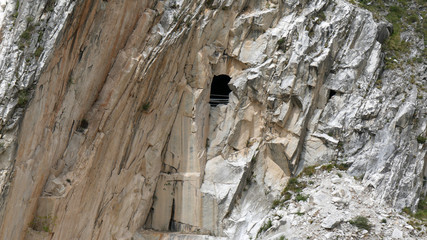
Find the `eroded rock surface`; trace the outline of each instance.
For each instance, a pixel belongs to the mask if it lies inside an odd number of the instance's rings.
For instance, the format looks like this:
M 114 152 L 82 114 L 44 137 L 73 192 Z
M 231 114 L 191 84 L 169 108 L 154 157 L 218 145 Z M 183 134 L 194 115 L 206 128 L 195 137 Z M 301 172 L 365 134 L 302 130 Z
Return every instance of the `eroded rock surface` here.
M 426 238 L 425 227 L 419 228 L 410 224 L 413 220 L 400 214 L 397 210 L 378 202 L 372 186 L 365 186 L 359 181 L 342 171 L 335 169 L 329 172 L 322 170 L 318 167 L 317 173 L 311 177 L 305 176 L 297 179 L 298 181 L 307 185 L 300 193 L 293 193 L 288 201 L 284 195 L 275 199 L 281 203 L 273 206 L 271 211 L 267 214 L 257 224 L 263 227 L 271 221 L 271 227 L 263 231 L 256 232 L 248 230 L 258 228 L 247 226 L 249 235 L 234 236 L 235 239 L 245 239 L 258 237 L 260 239 L 277 239 L 283 236 L 287 239 L 403 239 L 422 239 Z M 367 225 L 354 223 L 357 217 L 367 218 Z
M 214 237 L 232 239 L 255 237 L 271 211 L 271 205 L 292 176 L 299 174 L 305 167 L 334 161 L 352 164 L 349 173 L 361 178 L 354 191 L 364 198 L 360 204 L 368 207 L 390 205 L 395 208 L 415 207 L 422 192 L 427 192 L 423 182 L 427 148 L 417 137 L 426 137 L 426 91 L 426 75 L 424 62 L 416 63 L 410 70 L 383 70 L 382 44 L 390 33 L 388 24 L 375 21 L 371 13 L 343 0 L 289 1 L 266 0 L 148 1 L 134 0 L 40 1 L 40 5 L 25 2 L 16 10 L 16 2 L 3 0 L 1 22 L 4 32 L 21 37 L 29 21 L 26 17 L 30 10 L 35 22 L 42 21 L 35 29 L 49 27 L 40 40 L 34 35 L 24 42 L 25 51 L 19 50 L 19 41 L 13 41 L 12 35 L 3 35 L 0 63 L 2 76 L 1 86 L 21 84 L 15 91 L 4 91 L 1 102 L 3 121 L 14 125 L 3 132 L 6 149 L 2 162 L 1 184 L 12 185 L 3 189 L 0 239 L 148 239 L 210 239 Z M 209 104 L 213 76 L 223 74 L 231 76 L 229 102 L 212 108 Z M 313 220 L 320 232 L 342 226 L 347 229 L 347 218 L 331 212 Z M 342 188 L 340 192 L 324 192 L 314 189 L 309 193 L 331 195 L 334 204 L 349 203 L 355 195 Z M 34 98 L 19 105 L 19 93 L 34 83 Z M 268 236 L 292 230 L 287 219 L 279 218 L 272 222 L 274 229 L 287 228 Z M 281 216 L 310 210 L 291 205 Z M 38 56 L 24 64 L 21 56 L 35 52 Z M 409 236 L 407 231 L 400 228 L 388 235 Z M 337 180 L 330 175 L 324 175 L 316 184 Z M 408 71 L 414 76 L 408 87 L 406 76 Z M 18 11 L 18 24 L 13 22 L 13 11 Z M 368 196 L 361 193 L 368 185 L 371 189 Z M 412 55 L 419 56 L 422 49 L 413 49 Z M 22 124 L 17 125 L 28 102 Z M 320 212 L 330 208 L 317 203 Z M 162 232 L 179 231 L 171 236 Z M 36 52 L 40 45 L 43 49 L 39 56 Z M 38 225 L 37 219 L 49 219 Z M 17 69 L 20 82 L 13 73 Z M 353 208 L 347 216 L 354 216 Z M 373 205 L 365 201 L 378 201 Z

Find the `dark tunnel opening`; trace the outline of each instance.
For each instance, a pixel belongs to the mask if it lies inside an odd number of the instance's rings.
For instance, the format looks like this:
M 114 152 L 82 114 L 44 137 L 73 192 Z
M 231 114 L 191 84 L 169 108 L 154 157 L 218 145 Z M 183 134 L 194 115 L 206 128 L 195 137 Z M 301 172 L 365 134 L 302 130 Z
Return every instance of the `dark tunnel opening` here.
M 218 76 L 214 76 L 213 80 L 212 80 L 210 96 L 210 102 L 209 100 L 210 105 L 214 107 L 220 104 L 227 104 L 229 101 L 229 94 L 231 90 L 228 85 L 231 79 L 228 75 L 216 75 Z
M 334 90 L 330 90 L 329 92 L 328 99 L 329 100 L 335 95 L 338 93 Z

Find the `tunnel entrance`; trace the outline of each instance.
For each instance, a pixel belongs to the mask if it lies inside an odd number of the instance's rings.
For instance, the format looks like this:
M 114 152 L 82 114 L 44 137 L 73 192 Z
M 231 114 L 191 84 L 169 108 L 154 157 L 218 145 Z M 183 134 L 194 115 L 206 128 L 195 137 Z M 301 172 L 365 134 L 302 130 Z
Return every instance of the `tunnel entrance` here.
M 228 85 L 231 79 L 228 75 L 216 75 L 218 76 L 214 76 L 213 80 L 212 80 L 210 96 L 210 102 L 209 100 L 210 105 L 214 107 L 218 105 L 219 104 L 227 104 L 229 101 L 229 94 L 231 90 Z
M 329 92 L 328 99 L 329 100 L 335 95 L 338 93 L 334 90 L 330 90 Z

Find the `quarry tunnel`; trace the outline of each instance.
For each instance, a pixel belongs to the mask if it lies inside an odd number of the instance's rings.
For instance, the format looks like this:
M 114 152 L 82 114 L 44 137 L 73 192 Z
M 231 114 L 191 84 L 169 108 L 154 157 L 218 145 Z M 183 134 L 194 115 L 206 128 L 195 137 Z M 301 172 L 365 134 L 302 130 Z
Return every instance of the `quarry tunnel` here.
M 228 85 L 231 79 L 228 75 L 221 74 L 223 75 L 218 75 L 214 76 L 213 80 L 212 80 L 210 96 L 210 100 L 209 102 L 212 107 L 214 107 L 220 104 L 227 104 L 229 101 L 229 94 L 231 90 Z

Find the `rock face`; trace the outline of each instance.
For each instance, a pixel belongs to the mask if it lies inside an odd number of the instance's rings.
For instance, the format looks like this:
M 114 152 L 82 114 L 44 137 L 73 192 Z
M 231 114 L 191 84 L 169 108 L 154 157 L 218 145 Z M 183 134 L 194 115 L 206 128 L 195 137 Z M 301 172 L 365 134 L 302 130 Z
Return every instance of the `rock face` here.
M 36 84 L 49 59 L 54 47 L 55 42 L 60 35 L 67 19 L 74 7 L 75 3 L 71 1 L 59 1 L 55 5 L 53 1 L 12 1 L 2 0 L 0 3 L 0 70 L 1 74 L 0 79 L 0 127 L 1 134 L 0 145 L 0 186 L 2 198 L 0 202 L 0 213 L 4 210 L 4 199 L 7 194 L 16 155 L 18 125 L 23 114 L 24 109 L 31 97 L 35 89 Z
M 2 145 L 0 184 L 2 188 L 0 239 L 162 239 L 163 232 L 178 231 L 167 237 L 171 239 L 244 239 L 257 236 L 264 219 L 271 214 L 271 203 L 286 185 L 289 177 L 298 175 L 305 167 L 334 161 L 352 163 L 349 173 L 362 178 L 362 184 L 373 188 L 372 194 L 382 206 L 388 204 L 398 209 L 408 206 L 414 209 L 421 194 L 427 192 L 422 180 L 427 176 L 425 141 L 416 140 L 426 136 L 427 94 L 422 86 L 427 84 L 424 63 L 417 63 L 409 70 L 383 70 L 382 44 L 390 32 L 388 24 L 375 22 L 371 13 L 342 0 L 290 1 L 262 0 L 150 1 L 146 0 L 26 1 L 22 3 L 4 0 L 0 4 L 1 42 L 0 59 L 1 83 Z M 208 104 L 214 75 L 227 75 L 231 77 L 228 103 L 212 107 Z M 347 219 L 321 213 L 326 217 L 318 221 L 318 227 L 333 229 Z M 343 188 L 332 201 L 350 201 Z M 270 223 L 276 229 L 290 223 L 280 218 Z M 288 214 L 310 211 L 289 205 Z M 408 86 L 406 71 L 411 71 L 414 79 Z M 413 49 L 411 57 L 421 55 L 421 49 Z M 404 238 L 408 234 L 396 228 Z
M 318 169 L 312 177 L 304 176 L 298 179 L 301 184 L 306 186 L 299 194 L 293 194 L 288 200 L 285 195 L 275 199 L 281 203 L 276 204 L 269 213 L 261 217 L 256 224 L 266 226 L 271 221 L 271 227 L 244 235 L 236 236 L 232 239 L 246 239 L 252 236 L 256 236 L 260 239 L 279 239 L 282 235 L 288 239 L 410 239 L 425 239 L 425 233 L 412 227 L 408 218 L 399 214 L 396 210 L 383 205 L 377 201 L 372 187 L 366 187 L 359 181 L 342 171 L 335 169 L 328 172 Z M 367 225 L 359 224 L 354 220 L 359 217 L 367 219 Z

